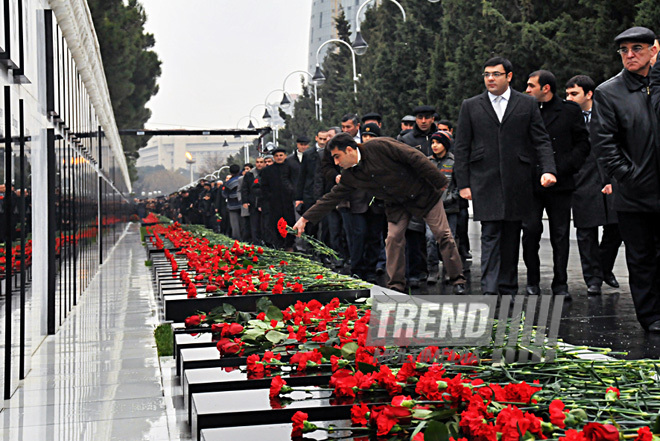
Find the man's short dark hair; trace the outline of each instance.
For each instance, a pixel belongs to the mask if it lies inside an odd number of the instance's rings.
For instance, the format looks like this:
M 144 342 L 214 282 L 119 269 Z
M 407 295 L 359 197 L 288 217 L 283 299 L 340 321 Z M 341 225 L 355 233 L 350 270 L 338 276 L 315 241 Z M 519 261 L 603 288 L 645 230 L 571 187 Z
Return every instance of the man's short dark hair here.
M 567 81 L 565 85 L 566 89 L 574 87 L 579 87 L 583 89 L 583 93 L 586 95 L 589 91 L 593 92 L 596 87 L 595 83 L 589 76 L 585 75 L 576 75 Z
M 444 125 L 448 127 L 449 129 L 453 129 L 454 128 L 453 124 L 450 120 L 446 119 L 442 119 L 437 122 L 438 125 Z
M 325 149 L 329 152 L 335 149 L 345 152 L 348 147 L 357 148 L 357 144 L 354 139 L 349 133 L 344 132 L 338 134 L 331 139 L 326 145 Z
M 340 127 L 336 126 L 331 126 L 325 131 L 331 131 L 331 130 L 335 132 L 335 134 L 338 134 L 342 132 L 342 129 Z
M 484 63 L 483 68 L 488 67 L 493 67 L 501 64 L 502 65 L 504 69 L 506 74 L 509 74 L 513 69 L 512 63 L 507 59 L 502 57 L 493 57 L 488 60 Z
M 544 70 L 539 70 L 532 72 L 529 76 L 529 78 L 534 77 L 538 77 L 539 84 L 542 89 L 546 85 L 550 85 L 550 90 L 554 95 L 556 92 L 556 79 L 554 75 L 550 71 Z
M 239 173 L 241 168 L 240 167 L 238 164 L 231 164 L 229 168 L 229 170 L 230 174 L 235 175 Z
M 357 126 L 359 124 L 359 120 L 357 115 L 352 113 L 348 113 L 344 115 L 341 120 L 342 123 L 350 121 L 354 122 L 352 123 Z
M 246 167 L 246 166 L 250 168 L 250 169 L 254 168 L 254 165 L 251 163 L 248 163 L 244 164 L 244 167 Z

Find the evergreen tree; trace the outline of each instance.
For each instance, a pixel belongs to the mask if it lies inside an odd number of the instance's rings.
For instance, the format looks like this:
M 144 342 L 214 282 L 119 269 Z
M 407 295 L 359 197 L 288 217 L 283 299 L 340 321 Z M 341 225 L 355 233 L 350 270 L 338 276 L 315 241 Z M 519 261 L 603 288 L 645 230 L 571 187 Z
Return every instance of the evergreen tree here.
M 144 33 L 146 15 L 141 4 L 136 0 L 88 0 L 88 2 L 99 43 L 115 118 L 118 128 L 142 129 L 152 113 L 145 105 L 155 93 L 159 90 L 156 82 L 161 73 L 160 62 L 156 53 L 152 49 L 155 42 L 153 34 Z M 137 177 L 135 162 L 138 157 L 138 149 L 146 145 L 148 137 L 131 137 L 123 136 L 122 142 L 131 178 L 133 182 Z

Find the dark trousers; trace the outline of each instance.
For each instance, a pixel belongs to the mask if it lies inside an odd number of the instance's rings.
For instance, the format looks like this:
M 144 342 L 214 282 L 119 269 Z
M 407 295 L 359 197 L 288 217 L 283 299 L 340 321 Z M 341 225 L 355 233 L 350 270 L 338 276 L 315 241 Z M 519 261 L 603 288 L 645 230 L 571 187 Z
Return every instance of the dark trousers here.
M 516 295 L 518 288 L 518 268 L 520 241 L 522 221 L 482 221 L 481 246 L 481 269 L 482 273 L 481 282 L 482 293 L 500 293 L 504 295 Z
M 456 232 L 455 237 L 457 240 L 459 252 L 464 262 L 470 254 L 470 244 L 468 234 L 468 227 L 469 215 L 467 206 L 461 206 L 457 217 L 456 224 Z
M 567 270 L 570 241 L 570 213 L 572 197 L 572 191 L 564 191 L 550 193 L 534 194 L 532 200 L 528 216 L 522 223 L 522 234 L 523 257 L 527 270 L 527 285 L 540 285 L 540 260 L 539 255 L 540 243 L 543 230 L 542 216 L 544 209 L 548 214 L 550 242 L 552 247 L 553 263 L 553 272 L 552 289 L 555 293 L 567 290 Z
M 378 232 L 374 231 L 375 227 L 374 217 L 367 213 L 352 213 L 349 211 L 342 211 L 342 218 L 345 232 L 347 237 L 351 262 L 351 272 L 360 278 L 365 279 L 370 275 L 375 274 L 375 270 L 378 254 L 378 236 Z
M 428 276 L 427 261 L 426 236 L 424 232 L 420 232 L 408 229 L 405 231 L 406 247 L 406 270 L 407 279 L 424 279 Z
M 263 219 L 262 212 L 258 210 L 250 210 L 250 214 L 249 218 L 252 243 L 259 244 L 263 243 Z
M 638 319 L 642 327 L 646 328 L 655 321 L 660 320 L 660 213 L 641 213 L 617 212 L 620 232 L 625 246 L 630 288 Z
M 608 224 L 603 227 L 603 235 L 599 246 L 598 235 L 598 227 L 582 228 L 576 228 L 576 234 L 582 270 L 584 279 L 587 286 L 595 285 L 601 286 L 605 276 L 611 275 L 618 251 L 622 241 L 619 231 L 618 224 Z
M 343 231 L 343 227 L 341 214 L 337 210 L 333 210 L 321 220 L 322 241 L 331 248 L 338 253 L 339 256 L 345 259 L 348 258 L 348 253 Z

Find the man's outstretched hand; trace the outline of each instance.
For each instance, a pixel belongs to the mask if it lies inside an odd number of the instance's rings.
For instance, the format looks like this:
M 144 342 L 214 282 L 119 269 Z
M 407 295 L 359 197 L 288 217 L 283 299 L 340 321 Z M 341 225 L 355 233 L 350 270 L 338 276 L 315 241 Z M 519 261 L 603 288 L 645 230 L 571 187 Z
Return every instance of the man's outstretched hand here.
M 307 223 L 309 221 L 303 217 L 300 217 L 299 219 L 292 228 L 297 231 L 296 232 L 296 236 L 299 238 L 304 231 Z

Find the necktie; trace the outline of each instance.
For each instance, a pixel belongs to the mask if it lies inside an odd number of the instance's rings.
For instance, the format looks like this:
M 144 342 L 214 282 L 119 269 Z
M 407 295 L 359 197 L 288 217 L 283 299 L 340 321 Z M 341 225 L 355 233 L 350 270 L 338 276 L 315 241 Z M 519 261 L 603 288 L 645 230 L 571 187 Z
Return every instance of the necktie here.
M 503 114 L 501 106 L 502 98 L 501 96 L 497 96 L 493 101 L 493 107 L 497 116 L 499 121 L 501 122 L 502 120 Z
M 582 112 L 585 120 L 585 123 L 588 124 L 590 123 L 591 115 L 591 111 L 584 111 Z

